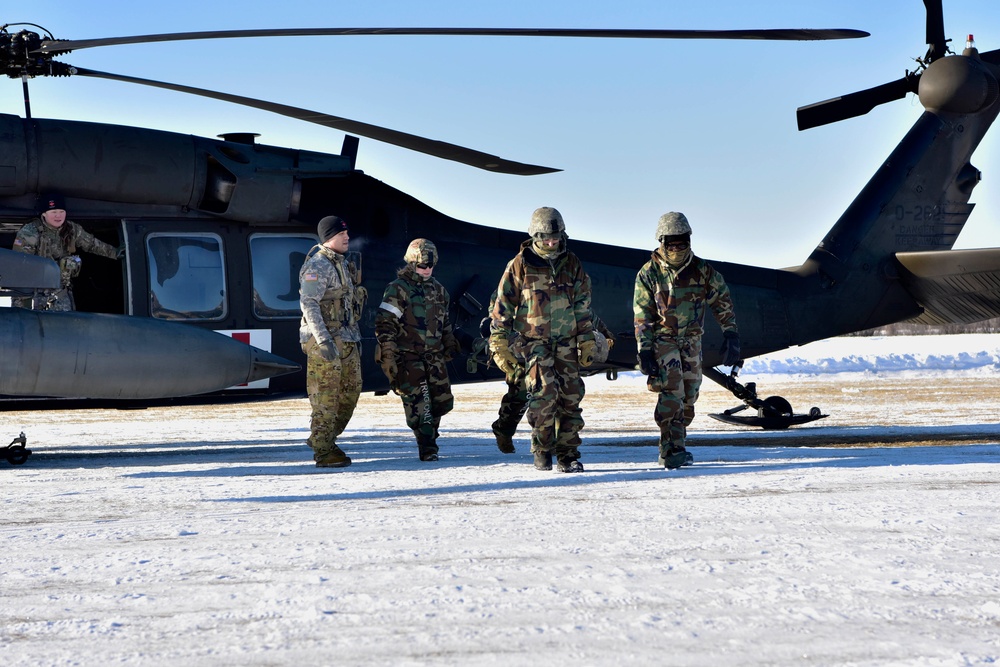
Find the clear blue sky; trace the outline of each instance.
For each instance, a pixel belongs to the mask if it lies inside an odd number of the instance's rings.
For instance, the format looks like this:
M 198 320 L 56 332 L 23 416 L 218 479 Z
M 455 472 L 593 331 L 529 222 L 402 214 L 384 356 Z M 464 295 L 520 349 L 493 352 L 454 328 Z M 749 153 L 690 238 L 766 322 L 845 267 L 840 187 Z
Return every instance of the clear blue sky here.
M 58 38 L 77 39 L 180 31 L 292 27 L 458 26 L 494 27 L 755 28 L 859 28 L 873 34 L 867 39 L 826 42 L 651 41 L 461 37 L 342 37 L 249 39 L 93 48 L 70 54 L 61 60 L 86 68 L 185 84 L 286 103 L 463 145 L 524 162 L 563 168 L 563 173 L 530 177 L 496 175 L 362 138 L 358 167 L 449 215 L 478 223 L 525 230 L 532 209 L 546 204 L 562 210 L 572 238 L 651 248 L 656 220 L 666 210 L 683 210 L 693 222 L 695 250 L 706 258 L 777 267 L 800 264 L 923 110 L 914 97 L 877 108 L 867 116 L 804 132 L 796 131 L 795 107 L 895 80 L 924 53 L 924 9 L 921 0 L 637 2 L 413 0 L 350 2 L 228 0 L 152 2 L 35 0 L 2 10 L 2 22 L 28 21 L 44 26 Z M 168 91 L 82 78 L 32 80 L 33 115 L 135 125 L 212 137 L 230 131 L 258 132 L 262 143 L 339 153 L 343 133 L 262 112 Z M 972 198 L 978 205 L 959 243 L 960 247 L 1000 246 L 1000 130 L 994 127 L 973 159 L 984 179 Z M 945 0 L 945 28 L 958 51 L 971 31 L 981 51 L 1000 48 L 1000 15 L 995 0 Z M 0 112 L 22 114 L 20 82 L 5 79 Z

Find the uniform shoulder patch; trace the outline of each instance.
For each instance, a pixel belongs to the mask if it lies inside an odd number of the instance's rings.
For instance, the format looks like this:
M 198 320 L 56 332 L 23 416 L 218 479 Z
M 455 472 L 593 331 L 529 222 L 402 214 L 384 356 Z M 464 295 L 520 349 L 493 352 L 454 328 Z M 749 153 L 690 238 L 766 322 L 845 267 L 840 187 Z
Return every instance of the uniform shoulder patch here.
M 303 281 L 314 282 L 318 280 L 318 275 L 314 272 L 307 272 L 303 274 Z
M 23 246 L 23 240 L 19 238 L 15 239 L 13 246 Z

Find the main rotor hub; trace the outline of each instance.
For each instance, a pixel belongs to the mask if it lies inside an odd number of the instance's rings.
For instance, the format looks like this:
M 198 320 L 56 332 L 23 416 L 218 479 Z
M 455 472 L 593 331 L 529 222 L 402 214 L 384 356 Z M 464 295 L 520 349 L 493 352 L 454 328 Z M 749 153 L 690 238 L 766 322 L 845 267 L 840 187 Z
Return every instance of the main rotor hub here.
M 921 76 L 918 88 L 919 99 L 925 109 L 956 113 L 976 113 L 991 106 L 1000 97 L 1000 87 L 996 78 L 978 57 L 965 55 L 941 58 L 932 63 Z
M 52 58 L 69 51 L 42 53 L 38 51 L 43 41 L 39 34 L 31 31 L 25 30 L 12 34 L 4 30 L 0 30 L 0 68 L 8 77 L 13 78 L 44 76 L 69 76 L 71 72 L 69 66 L 56 62 L 52 62 Z

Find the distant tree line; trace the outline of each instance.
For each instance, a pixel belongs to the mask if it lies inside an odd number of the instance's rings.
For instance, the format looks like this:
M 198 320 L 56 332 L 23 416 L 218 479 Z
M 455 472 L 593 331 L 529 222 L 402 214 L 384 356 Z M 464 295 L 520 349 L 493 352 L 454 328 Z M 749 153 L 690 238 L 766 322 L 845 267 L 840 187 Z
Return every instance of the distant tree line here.
M 978 333 L 1000 333 L 1000 317 L 969 324 L 950 324 L 934 325 L 920 324 L 909 321 L 905 321 L 886 326 L 861 331 L 847 335 L 854 336 L 903 336 L 953 334 Z

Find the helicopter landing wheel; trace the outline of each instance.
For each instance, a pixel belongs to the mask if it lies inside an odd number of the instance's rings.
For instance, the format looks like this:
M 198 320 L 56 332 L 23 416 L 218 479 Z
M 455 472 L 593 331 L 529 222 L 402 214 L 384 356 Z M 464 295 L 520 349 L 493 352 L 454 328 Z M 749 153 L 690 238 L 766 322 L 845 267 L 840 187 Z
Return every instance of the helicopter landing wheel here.
M 8 462 L 13 465 L 20 465 L 26 462 L 31 452 L 22 446 L 12 446 L 7 448 L 5 455 Z
M 790 419 L 793 413 L 790 403 L 784 398 L 780 396 L 770 396 L 762 401 L 763 405 L 758 411 L 758 416 L 763 420 L 762 427 L 767 430 L 776 430 L 787 429 L 791 423 Z

